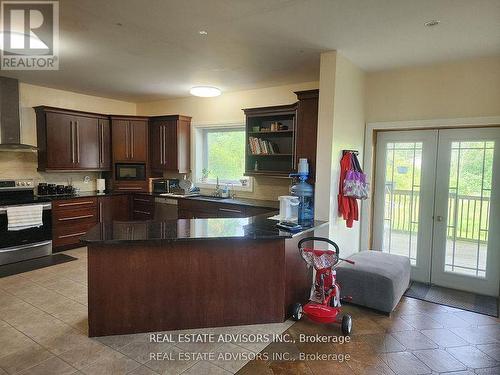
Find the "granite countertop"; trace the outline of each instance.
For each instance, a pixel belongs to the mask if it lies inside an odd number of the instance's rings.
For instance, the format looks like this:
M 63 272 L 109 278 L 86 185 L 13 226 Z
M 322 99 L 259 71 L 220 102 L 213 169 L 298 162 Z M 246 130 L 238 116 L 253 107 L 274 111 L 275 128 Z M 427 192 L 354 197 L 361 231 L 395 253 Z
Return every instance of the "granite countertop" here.
M 171 199 L 177 199 L 192 200 L 225 204 L 230 204 L 237 205 L 258 207 L 274 209 L 279 209 L 279 201 L 262 200 L 249 198 L 234 198 L 218 199 L 207 196 L 201 196 L 179 197 L 162 195 L 158 193 L 142 192 L 118 192 L 110 191 L 102 193 L 95 191 L 83 191 L 76 194 L 44 196 L 34 196 L 20 200 L 16 198 L 16 201 L 5 200 L 5 201 L 0 200 L 0 205 L 14 204 L 39 203 L 50 202 L 60 200 L 105 196 L 123 195 L 130 194 L 138 194 L 164 198 Z
M 109 244 L 150 241 L 178 241 L 215 239 L 213 240 L 234 239 L 250 240 L 259 239 L 283 239 L 290 238 L 326 225 L 328 222 L 317 221 L 310 227 L 295 233 L 286 232 L 276 227 L 277 220 L 268 219 L 273 214 L 264 214 L 247 218 L 214 218 L 182 219 L 162 221 L 122 222 L 112 222 L 97 224 L 80 239 L 85 243 L 102 243 Z

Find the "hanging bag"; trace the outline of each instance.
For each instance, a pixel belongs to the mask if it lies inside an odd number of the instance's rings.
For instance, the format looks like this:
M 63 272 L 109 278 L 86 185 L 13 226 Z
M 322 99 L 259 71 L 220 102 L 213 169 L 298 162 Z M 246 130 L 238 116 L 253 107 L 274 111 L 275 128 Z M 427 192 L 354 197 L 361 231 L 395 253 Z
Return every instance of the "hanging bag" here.
M 366 175 L 363 173 L 356 155 L 353 152 L 351 155 L 351 168 L 347 171 L 346 176 L 344 180 L 343 187 L 343 195 L 348 197 L 352 197 L 358 199 L 367 199 L 369 192 L 369 185 L 366 181 Z

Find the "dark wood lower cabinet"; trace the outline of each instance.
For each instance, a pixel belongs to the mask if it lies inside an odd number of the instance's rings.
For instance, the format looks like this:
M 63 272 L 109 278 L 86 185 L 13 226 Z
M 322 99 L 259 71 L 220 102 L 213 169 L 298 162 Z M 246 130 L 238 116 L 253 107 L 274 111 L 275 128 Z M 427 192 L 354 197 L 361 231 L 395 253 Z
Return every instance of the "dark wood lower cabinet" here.
M 192 200 L 179 200 L 178 204 L 179 218 L 187 219 L 200 218 L 240 218 L 253 216 L 273 211 L 275 210 L 270 208 L 248 206 L 229 203 L 200 201 Z
M 79 239 L 98 222 L 154 220 L 155 216 L 155 197 L 147 194 L 134 194 L 124 193 L 122 194 L 56 200 L 52 202 L 53 246 L 55 252 L 81 246 Z M 178 219 L 210 218 L 239 218 L 253 216 L 274 210 L 270 208 L 256 207 L 219 202 L 214 202 L 189 199 L 178 199 Z
M 154 220 L 154 196 L 150 196 L 143 194 L 136 194 L 132 196 L 132 220 Z
M 53 201 L 52 206 L 53 244 L 53 251 L 59 251 L 74 247 L 80 247 L 80 238 L 99 221 L 98 201 L 96 197 L 81 198 L 60 200 Z
M 99 197 L 99 222 L 120 221 L 128 221 L 130 218 L 130 197 L 127 193 L 122 195 L 116 195 Z
M 185 329 L 282 322 L 290 316 L 292 305 L 297 302 L 306 303 L 309 294 L 312 271 L 305 267 L 297 249 L 297 242 L 305 236 L 313 235 L 312 231 L 290 239 L 261 240 L 243 239 L 234 240 L 200 239 L 189 241 L 130 241 L 122 243 L 110 244 L 96 242 L 88 244 L 89 298 L 88 308 L 89 336 L 98 336 Z

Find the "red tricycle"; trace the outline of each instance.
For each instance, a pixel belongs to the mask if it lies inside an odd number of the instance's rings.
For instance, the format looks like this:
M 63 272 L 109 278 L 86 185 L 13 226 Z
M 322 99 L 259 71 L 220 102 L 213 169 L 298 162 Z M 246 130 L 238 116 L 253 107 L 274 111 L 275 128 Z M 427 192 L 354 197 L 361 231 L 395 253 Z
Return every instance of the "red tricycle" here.
M 353 261 L 339 258 L 339 248 L 336 243 L 326 238 L 320 237 L 308 237 L 299 241 L 298 246 L 300 254 L 309 267 L 313 266 L 316 272 L 315 281 L 311 289 L 310 301 L 303 306 L 297 302 L 293 307 L 292 318 L 297 321 L 301 319 L 304 314 L 312 320 L 321 323 L 336 323 L 341 324 L 342 334 L 349 335 L 352 329 L 352 319 L 350 315 L 341 313 L 341 307 L 340 288 L 336 281 L 336 274 L 335 267 L 340 260 L 353 264 Z M 311 248 L 304 248 L 303 245 L 310 241 L 325 242 L 333 246 L 336 250 L 319 250 Z M 344 300 L 349 300 L 347 296 Z

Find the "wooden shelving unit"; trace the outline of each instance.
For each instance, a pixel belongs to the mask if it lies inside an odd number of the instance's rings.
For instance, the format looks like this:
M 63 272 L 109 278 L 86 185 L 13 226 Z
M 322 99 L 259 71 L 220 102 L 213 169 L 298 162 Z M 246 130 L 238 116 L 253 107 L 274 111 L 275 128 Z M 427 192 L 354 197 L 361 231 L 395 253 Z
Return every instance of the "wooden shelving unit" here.
M 250 176 L 265 176 L 286 177 L 295 170 L 295 145 L 296 119 L 297 103 L 290 105 L 256 108 L 244 109 L 246 117 L 246 145 L 245 168 L 245 175 Z M 273 148 L 278 150 L 274 153 L 263 153 L 257 154 L 253 153 L 250 145 L 252 137 L 273 144 Z M 287 129 L 270 131 L 272 123 L 279 123 Z M 254 131 L 257 126 L 260 131 Z
M 288 105 L 244 109 L 246 120 L 246 139 L 245 176 L 269 176 L 283 178 L 296 171 L 299 158 L 306 158 L 309 163 L 309 182 L 314 183 L 316 171 L 316 156 L 317 134 L 319 89 L 295 92 L 298 102 Z M 251 149 L 249 139 L 255 138 L 271 142 L 277 146 L 277 151 L 266 154 L 254 154 Z M 277 122 L 287 127 L 286 129 L 270 131 L 272 122 Z

